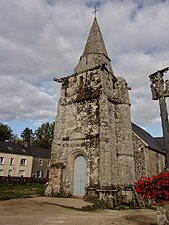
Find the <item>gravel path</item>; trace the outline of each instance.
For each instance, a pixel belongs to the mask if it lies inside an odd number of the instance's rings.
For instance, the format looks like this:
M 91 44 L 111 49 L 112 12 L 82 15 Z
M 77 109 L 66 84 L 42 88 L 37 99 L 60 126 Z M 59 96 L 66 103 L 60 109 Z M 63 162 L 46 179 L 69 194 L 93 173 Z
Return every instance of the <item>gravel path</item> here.
M 65 208 L 61 206 L 55 205 L 53 199 L 51 199 L 51 204 L 49 204 L 49 199 L 42 197 L 34 197 L 36 198 L 24 199 L 16 199 L 4 201 L 0 201 L 0 224 L 3 225 L 60 225 L 58 224 L 65 225 L 156 225 L 156 212 L 152 210 L 145 209 L 127 210 L 100 210 L 92 212 L 88 212 L 78 211 L 74 209 Z M 64 204 L 66 204 L 66 200 L 64 198 Z

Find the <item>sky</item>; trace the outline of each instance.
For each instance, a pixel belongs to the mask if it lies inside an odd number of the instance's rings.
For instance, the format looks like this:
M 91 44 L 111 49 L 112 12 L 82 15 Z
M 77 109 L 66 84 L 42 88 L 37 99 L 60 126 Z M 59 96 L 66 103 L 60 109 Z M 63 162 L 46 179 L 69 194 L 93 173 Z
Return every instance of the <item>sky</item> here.
M 158 70 L 169 66 L 169 0 L 103 0 L 97 1 L 93 0 L 0 0 L 0 122 L 11 127 L 14 133 L 18 135 L 27 127 L 35 131 L 43 122 L 51 122 L 55 121 L 57 105 L 60 95 L 60 84 L 53 81 L 53 77 L 63 77 L 74 73 L 74 69 L 77 64 L 85 46 L 86 40 L 93 21 L 94 15 L 93 13 L 96 2 L 98 8 L 97 17 L 104 39 L 109 58 L 111 58 L 113 70 L 116 76 L 121 76 L 126 79 L 128 85 L 133 89 L 129 91 L 131 106 L 131 113 L 132 121 L 146 130 L 154 136 L 162 136 L 159 106 L 158 101 L 153 101 L 151 95 L 149 75 Z M 165 73 L 165 79 L 169 79 L 169 73 Z

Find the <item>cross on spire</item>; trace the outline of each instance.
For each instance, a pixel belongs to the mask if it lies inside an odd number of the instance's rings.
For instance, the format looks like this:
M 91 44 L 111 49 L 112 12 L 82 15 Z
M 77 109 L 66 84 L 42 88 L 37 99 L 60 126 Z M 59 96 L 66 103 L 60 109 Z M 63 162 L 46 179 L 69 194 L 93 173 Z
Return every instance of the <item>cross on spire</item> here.
M 100 10 L 98 9 L 97 8 L 97 3 L 95 6 L 95 10 L 91 13 L 95 15 L 93 16 L 96 17 L 96 12 Z

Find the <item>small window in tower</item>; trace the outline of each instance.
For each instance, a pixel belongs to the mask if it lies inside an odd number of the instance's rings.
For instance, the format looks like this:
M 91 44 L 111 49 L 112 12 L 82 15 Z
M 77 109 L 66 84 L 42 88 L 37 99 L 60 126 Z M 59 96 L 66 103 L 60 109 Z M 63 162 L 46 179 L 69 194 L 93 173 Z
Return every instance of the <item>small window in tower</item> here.
M 83 85 L 83 76 L 80 76 L 80 85 Z

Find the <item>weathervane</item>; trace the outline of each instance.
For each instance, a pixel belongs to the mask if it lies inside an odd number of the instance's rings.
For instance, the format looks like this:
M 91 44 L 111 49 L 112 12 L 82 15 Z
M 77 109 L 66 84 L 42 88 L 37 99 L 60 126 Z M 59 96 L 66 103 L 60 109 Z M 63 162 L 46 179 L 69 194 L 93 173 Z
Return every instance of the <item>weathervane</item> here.
M 93 16 L 96 17 L 96 12 L 100 10 L 98 9 L 97 8 L 97 2 L 95 5 L 94 11 L 91 13 L 95 15 Z

